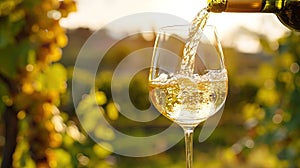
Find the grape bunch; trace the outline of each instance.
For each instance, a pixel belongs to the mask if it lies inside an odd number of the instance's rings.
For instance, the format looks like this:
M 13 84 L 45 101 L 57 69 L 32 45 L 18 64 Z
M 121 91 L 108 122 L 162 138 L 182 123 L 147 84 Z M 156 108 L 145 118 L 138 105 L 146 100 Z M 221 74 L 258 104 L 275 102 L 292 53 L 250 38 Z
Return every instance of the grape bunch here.
M 7 120 L 16 118 L 16 125 L 12 122 L 5 122 L 6 132 L 11 128 L 15 128 L 14 136 L 6 136 L 6 141 L 12 143 L 11 147 L 4 147 L 3 161 L 2 166 L 12 164 L 13 160 L 19 159 L 17 154 L 13 155 L 14 151 L 19 149 L 17 144 L 26 139 L 29 145 L 30 156 L 35 163 L 37 167 L 55 167 L 55 156 L 52 150 L 61 145 L 61 136 L 53 121 L 54 116 L 60 115 L 58 108 L 60 104 L 60 97 L 66 90 L 67 72 L 63 65 L 58 63 L 62 55 L 62 48 L 66 45 L 68 41 L 65 30 L 60 25 L 60 20 L 68 16 L 70 12 L 76 11 L 76 3 L 72 0 L 4 0 L 0 2 L 0 34 L 1 38 L 0 43 L 0 99 L 0 109 Z M 26 127 L 19 127 L 20 123 L 25 123 Z M 18 167 L 17 164 L 12 166 Z

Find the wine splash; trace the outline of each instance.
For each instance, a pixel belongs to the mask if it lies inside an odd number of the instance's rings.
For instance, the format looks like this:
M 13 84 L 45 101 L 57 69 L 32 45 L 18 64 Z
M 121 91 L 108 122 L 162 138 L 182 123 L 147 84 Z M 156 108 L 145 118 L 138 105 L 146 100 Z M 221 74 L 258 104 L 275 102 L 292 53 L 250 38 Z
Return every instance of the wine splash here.
M 195 57 L 197 50 L 198 44 L 202 34 L 201 35 L 201 30 L 203 30 L 206 25 L 209 15 L 208 8 L 206 7 L 199 11 L 195 18 L 194 18 L 190 27 L 189 33 L 189 37 L 184 47 L 183 54 L 183 56 L 180 69 L 180 74 L 183 75 L 191 76 L 194 72 L 195 61 Z
M 183 126 L 189 126 L 193 127 L 197 126 L 200 122 L 204 121 L 216 112 L 223 106 L 226 99 L 227 91 L 227 74 L 226 70 L 221 72 L 210 70 L 207 74 L 200 76 L 194 76 L 192 81 L 188 78 L 177 78 L 176 76 L 170 79 L 166 82 L 161 82 L 160 77 L 156 78 L 149 86 L 150 92 L 150 97 L 155 107 L 165 116 L 171 120 Z

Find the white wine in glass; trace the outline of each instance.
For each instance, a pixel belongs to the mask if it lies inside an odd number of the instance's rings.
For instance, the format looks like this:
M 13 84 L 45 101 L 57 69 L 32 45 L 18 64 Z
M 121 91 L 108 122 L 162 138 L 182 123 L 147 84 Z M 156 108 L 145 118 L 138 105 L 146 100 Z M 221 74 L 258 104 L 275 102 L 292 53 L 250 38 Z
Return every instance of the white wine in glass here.
M 192 40 L 193 44 L 188 46 L 196 47 L 189 50 L 186 49 L 188 43 L 191 43 L 190 25 L 179 25 L 161 28 L 157 36 L 155 44 L 149 78 L 149 92 L 151 101 L 159 112 L 172 121 L 180 125 L 183 129 L 185 133 L 187 168 L 192 168 L 193 148 L 193 132 L 195 127 L 221 109 L 225 102 L 228 88 L 227 81 L 228 83 L 227 71 L 224 62 L 224 58 L 221 46 L 214 26 L 207 25 L 202 29 L 197 30 L 198 37 Z

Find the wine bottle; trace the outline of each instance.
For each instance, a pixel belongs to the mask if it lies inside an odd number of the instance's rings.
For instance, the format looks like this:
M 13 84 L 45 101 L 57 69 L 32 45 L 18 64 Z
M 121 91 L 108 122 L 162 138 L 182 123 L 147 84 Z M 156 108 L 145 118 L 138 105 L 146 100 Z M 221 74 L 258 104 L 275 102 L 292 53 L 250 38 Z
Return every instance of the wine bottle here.
M 271 13 L 275 13 L 279 19 L 284 25 L 292 30 L 299 31 L 300 31 L 300 0 L 208 0 L 208 11 L 211 12 L 254 12 Z

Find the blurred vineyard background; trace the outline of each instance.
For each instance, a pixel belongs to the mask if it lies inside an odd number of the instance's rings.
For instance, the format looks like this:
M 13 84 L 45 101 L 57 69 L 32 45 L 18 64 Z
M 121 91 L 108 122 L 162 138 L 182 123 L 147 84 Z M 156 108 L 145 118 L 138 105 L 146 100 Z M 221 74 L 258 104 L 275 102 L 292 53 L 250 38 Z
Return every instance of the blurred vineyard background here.
M 0 0 L 0 113 L 1 117 L 0 128 L 0 158 L 3 168 L 8 167 L 112 167 L 125 168 L 129 167 L 156 168 L 162 167 L 177 168 L 185 166 L 184 142 L 180 141 L 177 145 L 163 153 L 149 157 L 135 158 L 121 156 L 108 151 L 91 140 L 80 126 L 72 100 L 71 89 L 72 74 L 76 58 L 81 48 L 93 31 L 85 28 L 66 30 L 59 25 L 59 20 L 76 11 L 76 4 L 71 0 L 58 1 L 54 0 Z M 199 134 L 201 125 L 196 129 L 194 148 L 194 161 L 195 167 L 262 168 L 295 168 L 300 167 L 300 70 L 300 33 L 289 32 L 277 40 L 269 40 L 266 35 L 253 32 L 241 28 L 239 33 L 247 33 L 259 40 L 261 48 L 259 53 L 241 53 L 236 48 L 224 47 L 224 53 L 229 74 L 229 93 L 224 112 L 220 122 L 214 132 L 205 142 L 199 143 L 197 138 Z M 110 84 L 113 72 L 119 62 L 129 54 L 142 48 L 153 46 L 154 38 L 148 38 L 143 34 L 135 34 L 115 44 L 105 55 L 95 82 L 97 101 L 97 105 L 114 126 L 123 132 L 133 135 L 141 136 L 154 134 L 163 130 L 169 126 L 170 122 L 162 117 L 148 123 L 141 123 L 130 121 L 120 114 L 117 110 L 125 110 L 117 107 L 111 100 Z M 147 109 L 149 106 L 147 84 L 147 69 L 136 74 L 130 83 L 129 89 L 132 103 L 139 109 Z M 78 105 L 81 110 L 86 113 L 93 110 L 94 105 L 89 104 L 90 92 L 89 89 Z M 98 136 L 104 139 L 113 138 L 113 133 L 106 128 L 99 131 Z M 102 36 L 108 42 L 114 40 L 107 31 L 101 30 Z M 90 74 L 83 70 L 82 77 L 76 81 L 85 83 Z M 124 79 L 119 79 L 121 89 Z M 101 43 L 96 47 L 101 50 Z

